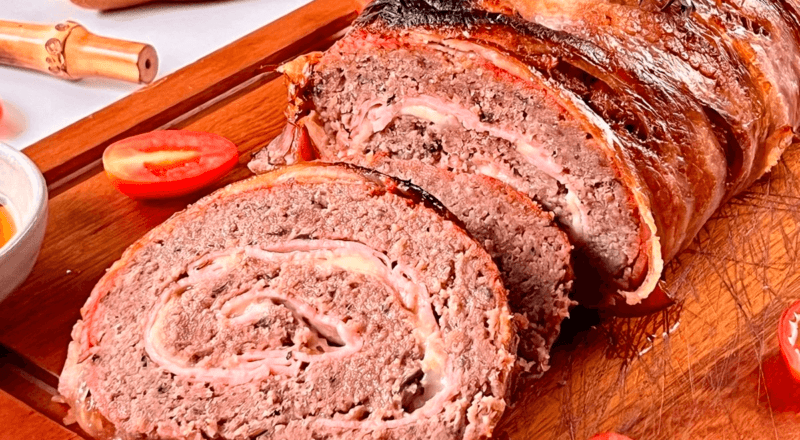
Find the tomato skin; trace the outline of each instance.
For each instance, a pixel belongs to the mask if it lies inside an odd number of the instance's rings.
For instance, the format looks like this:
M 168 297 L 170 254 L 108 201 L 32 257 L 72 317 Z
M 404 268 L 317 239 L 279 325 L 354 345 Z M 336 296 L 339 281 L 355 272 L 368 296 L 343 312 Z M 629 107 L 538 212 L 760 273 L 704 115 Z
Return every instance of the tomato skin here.
M 609 432 L 597 434 L 588 440 L 633 440 L 628 437 L 617 433 Z
M 295 133 L 293 141 L 293 150 L 298 152 L 300 158 L 304 161 L 311 161 L 317 159 L 319 155 L 309 135 L 308 130 L 304 127 L 295 127 Z
M 795 380 L 800 382 L 800 355 L 797 351 L 800 346 L 800 337 L 797 329 L 800 318 L 795 318 L 800 315 L 800 300 L 790 307 L 785 310 L 781 316 L 779 323 L 778 336 L 780 349 L 785 362 Z M 791 337 L 794 337 L 794 343 L 792 342 Z
M 602 308 L 608 311 L 614 316 L 625 318 L 632 318 L 646 316 L 665 309 L 675 304 L 675 300 L 668 294 L 662 284 L 663 283 L 659 283 L 650 295 L 638 304 L 634 305 L 630 305 L 624 301 L 618 301 L 614 304 Z
M 238 162 L 238 151 L 234 143 L 221 136 L 209 133 L 175 130 L 149 132 L 121 140 L 109 146 L 103 154 L 103 163 L 105 171 L 113 186 L 126 195 L 135 199 L 153 199 L 177 197 L 195 192 L 217 181 L 230 171 Z

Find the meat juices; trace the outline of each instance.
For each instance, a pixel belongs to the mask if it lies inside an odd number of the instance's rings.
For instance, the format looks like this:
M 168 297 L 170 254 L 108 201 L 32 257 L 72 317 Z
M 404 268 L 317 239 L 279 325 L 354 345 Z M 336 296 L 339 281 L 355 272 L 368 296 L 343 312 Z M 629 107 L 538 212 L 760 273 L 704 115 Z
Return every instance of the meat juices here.
M 577 250 L 577 279 L 598 282 L 579 292 L 578 301 L 621 311 L 646 301 L 661 279 L 664 264 L 690 242 L 717 207 L 769 170 L 792 140 L 798 125 L 800 62 L 798 9 L 793 2 L 746 1 L 740 5 L 703 0 L 684 2 L 579 0 L 574 2 L 509 0 L 379 0 L 369 4 L 350 33 L 325 52 L 302 57 L 283 67 L 290 84 L 290 122 L 307 131 L 319 158 L 367 165 L 376 157 L 391 161 L 414 161 L 455 173 L 488 175 L 502 181 L 554 213 Z M 276 143 L 258 156 L 256 164 L 280 165 L 297 159 L 291 145 Z M 586 294 L 599 291 L 601 298 Z
M 489 437 L 504 408 L 507 383 L 514 362 L 511 317 L 500 275 L 488 255 L 435 200 L 411 187 L 375 172 L 338 165 L 303 165 L 290 167 L 232 185 L 205 198 L 162 224 L 128 249 L 94 289 L 75 328 L 59 389 L 83 428 L 98 438 L 194 439 L 202 437 L 228 439 L 382 438 L 387 439 L 476 439 Z

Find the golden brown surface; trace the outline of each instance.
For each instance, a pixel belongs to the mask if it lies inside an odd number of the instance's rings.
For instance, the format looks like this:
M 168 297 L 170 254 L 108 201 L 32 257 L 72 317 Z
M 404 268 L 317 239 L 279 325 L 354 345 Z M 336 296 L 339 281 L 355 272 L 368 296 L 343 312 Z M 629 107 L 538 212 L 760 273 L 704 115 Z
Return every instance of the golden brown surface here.
M 791 302 L 800 298 L 800 275 L 796 261 L 800 253 L 800 184 L 795 177 L 800 171 L 800 148 L 792 147 L 773 174 L 722 208 L 690 247 L 669 267 L 667 283 L 686 298 L 686 303 L 667 312 L 641 320 L 606 320 L 576 334 L 572 341 L 555 349 L 552 370 L 540 381 L 531 385 L 521 403 L 506 413 L 496 439 L 586 439 L 598 431 L 617 430 L 637 439 L 800 439 L 800 416 L 795 405 L 787 404 L 786 391 L 797 392 L 781 378 L 775 332 L 780 311 Z M 354 16 L 346 5 L 334 0 L 318 0 L 278 23 L 263 28 L 250 36 L 48 138 L 25 151 L 44 169 L 52 188 L 49 225 L 42 253 L 30 279 L 0 307 L 0 343 L 30 359 L 32 376 L 45 376 L 50 385 L 63 364 L 70 331 L 93 285 L 131 242 L 201 195 L 171 201 L 136 203 L 115 191 L 101 172 L 98 160 L 104 146 L 121 137 L 164 126 L 214 132 L 234 140 L 242 153 L 240 166 L 219 185 L 250 175 L 244 166 L 252 152 L 262 147 L 282 130 L 286 93 L 283 82 L 269 67 L 295 55 L 322 46 Z M 9 379 L 0 381 L 0 388 L 57 421 L 62 415 L 43 398 L 28 398 L 32 389 Z M 47 419 L 34 418 L 25 423 L 63 432 Z

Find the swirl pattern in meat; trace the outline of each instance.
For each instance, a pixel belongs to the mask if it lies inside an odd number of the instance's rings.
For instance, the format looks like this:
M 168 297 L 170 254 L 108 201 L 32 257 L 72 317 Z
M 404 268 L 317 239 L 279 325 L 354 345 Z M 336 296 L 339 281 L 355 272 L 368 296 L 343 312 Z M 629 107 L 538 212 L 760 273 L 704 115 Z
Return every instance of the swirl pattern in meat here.
M 146 439 L 242 438 L 273 439 L 328 438 L 475 439 L 488 437 L 503 410 L 507 383 L 514 362 L 511 317 L 498 271 L 487 254 L 425 194 L 377 173 L 338 165 L 305 165 L 290 167 L 227 187 L 173 217 L 132 246 L 99 282 L 83 310 L 75 330 L 59 388 L 83 428 L 99 438 Z
M 308 131 L 318 157 L 367 164 L 373 155 L 385 155 L 394 160 L 415 160 L 455 172 L 487 175 L 501 180 L 553 212 L 577 248 L 578 301 L 630 313 L 668 305 L 648 297 L 659 288 L 664 264 L 689 244 L 720 204 L 742 191 L 771 168 L 794 139 L 800 120 L 800 16 L 797 1 L 759 0 L 729 1 L 551 0 L 375 0 L 367 6 L 351 33 L 325 53 L 304 57 L 283 67 L 291 84 L 290 118 Z M 295 160 L 289 150 L 274 144 L 272 153 L 265 151 L 259 158 L 275 164 Z

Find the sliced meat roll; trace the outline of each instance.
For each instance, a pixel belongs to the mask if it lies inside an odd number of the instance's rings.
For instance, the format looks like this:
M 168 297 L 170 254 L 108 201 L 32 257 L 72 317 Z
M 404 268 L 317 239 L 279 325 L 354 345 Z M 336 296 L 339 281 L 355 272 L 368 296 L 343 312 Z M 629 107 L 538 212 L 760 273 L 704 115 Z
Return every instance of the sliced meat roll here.
M 505 285 L 509 292 L 509 304 L 512 311 L 520 314 L 523 318 L 518 327 L 520 361 L 528 372 L 538 376 L 549 368 L 549 353 L 559 334 L 562 322 L 568 315 L 572 302 L 569 298 L 573 275 L 571 264 L 571 246 L 566 236 L 554 223 L 552 213 L 545 212 L 529 198 L 496 179 L 481 175 L 458 174 L 416 161 L 389 160 L 378 156 L 365 165 L 420 186 L 444 204 L 446 208 L 461 220 L 466 228 L 490 254 L 500 270 Z
M 606 282 L 635 291 L 649 275 L 660 274 L 661 268 L 660 252 L 659 241 L 654 237 L 655 226 L 649 211 L 640 211 L 636 201 L 646 202 L 645 194 L 631 190 L 645 187 L 631 167 L 625 167 L 613 153 L 614 134 L 586 115 L 591 114 L 564 90 L 536 75 L 509 56 L 501 60 L 506 70 L 498 68 L 500 54 L 476 54 L 474 46 L 456 49 L 390 30 L 374 33 L 359 27 L 322 56 L 312 54 L 284 67 L 296 93 L 294 123 L 307 131 L 313 148 L 305 149 L 325 161 L 343 161 L 368 166 L 375 156 L 403 162 L 417 161 L 449 172 L 493 177 L 518 191 L 554 213 L 579 251 L 606 275 Z M 258 162 L 278 165 L 296 160 L 301 141 L 289 142 L 286 136 L 255 157 Z
M 580 301 L 628 312 L 637 310 L 627 307 L 645 302 L 639 311 L 665 304 L 648 298 L 658 287 L 665 263 L 690 242 L 717 207 L 768 171 L 792 140 L 798 124 L 798 81 L 800 69 L 796 2 L 749 0 L 743 2 L 632 0 L 529 1 L 525 0 L 375 0 L 365 10 L 350 33 L 325 53 L 307 55 L 283 67 L 290 82 L 290 124 L 308 133 L 307 142 L 277 142 L 259 156 L 262 162 L 281 164 L 305 156 L 367 164 L 375 155 L 402 161 L 414 160 L 452 172 L 492 176 L 516 189 L 555 214 L 579 252 L 578 281 L 585 280 Z M 585 294 L 600 290 L 598 298 Z
M 371 168 L 411 182 L 424 188 L 457 217 L 493 258 L 503 277 L 503 282 L 509 291 L 509 303 L 512 312 L 519 313 L 524 319 L 517 325 L 519 340 L 519 355 L 521 366 L 530 373 L 537 375 L 549 369 L 550 350 L 561 332 L 561 322 L 568 316 L 572 301 L 568 298 L 572 287 L 571 246 L 567 237 L 554 223 L 552 214 L 545 212 L 529 198 L 505 184 L 493 178 L 481 175 L 457 174 L 415 161 L 391 160 L 379 157 L 366 164 Z
M 129 248 L 95 287 L 76 326 L 59 387 L 83 427 L 99 438 L 148 439 L 376 439 L 476 439 L 488 437 L 503 411 L 508 380 L 514 361 L 511 316 L 498 270 L 481 246 L 430 196 L 376 172 L 337 165 L 306 165 L 289 167 L 230 186 L 206 198 L 165 222 Z
M 562 321 L 568 316 L 572 302 L 569 298 L 573 279 L 571 260 L 571 246 L 566 236 L 554 223 L 552 214 L 545 212 L 528 197 L 496 179 L 481 175 L 458 174 L 413 160 L 394 160 L 378 156 L 360 164 L 398 178 L 412 182 L 431 194 L 461 221 L 467 229 L 490 254 L 501 272 L 505 286 L 509 289 L 509 301 L 512 311 L 519 314 L 518 326 L 520 367 L 535 377 L 549 368 L 549 353 L 559 334 Z M 274 167 L 267 161 L 255 159 L 249 165 L 254 172 L 263 174 Z M 295 129 L 289 125 L 284 139 L 295 139 Z M 298 140 L 307 145 L 304 132 L 296 132 Z

